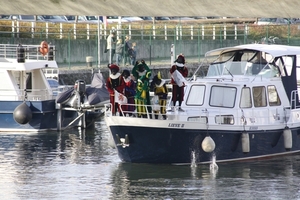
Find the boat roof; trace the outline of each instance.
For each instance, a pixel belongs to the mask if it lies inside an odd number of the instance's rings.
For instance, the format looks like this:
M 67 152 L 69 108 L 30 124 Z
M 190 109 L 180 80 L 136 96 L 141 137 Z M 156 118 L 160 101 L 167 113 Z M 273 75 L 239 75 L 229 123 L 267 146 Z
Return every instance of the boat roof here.
M 46 47 L 48 48 L 48 47 L 52 49 L 52 53 L 51 58 L 48 53 L 45 55 L 40 54 L 41 45 L 32 45 L 10 44 L 0 44 L 0 69 L 1 71 L 6 70 L 13 70 L 24 71 L 37 69 L 54 68 L 58 68 L 57 64 L 55 60 L 55 46 L 51 45 Z M 23 51 L 19 50 L 22 49 Z
M 214 56 L 218 56 L 224 53 L 233 51 L 244 50 L 249 50 L 265 52 L 273 56 L 274 57 L 289 55 L 300 55 L 300 47 L 283 45 L 278 45 L 258 44 L 248 44 L 244 45 L 241 45 L 230 47 L 221 48 L 209 51 L 205 54 L 205 57 Z
M 27 60 L 23 63 L 16 62 L 18 61 L 14 59 L 8 59 L 5 61 L 0 61 L 1 66 L 0 67 L 0 71 L 7 70 L 11 70 L 24 71 L 38 69 L 59 68 L 56 62 L 57 61 L 39 60 L 36 61 L 32 60 Z

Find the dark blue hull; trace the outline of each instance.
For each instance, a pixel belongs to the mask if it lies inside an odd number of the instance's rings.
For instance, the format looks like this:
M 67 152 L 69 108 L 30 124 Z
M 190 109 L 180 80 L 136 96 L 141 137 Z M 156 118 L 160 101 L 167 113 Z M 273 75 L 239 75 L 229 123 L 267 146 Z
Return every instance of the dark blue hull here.
M 118 138 L 116 134 L 121 138 L 124 138 L 127 133 L 130 146 L 124 147 L 120 145 L 117 148 L 120 159 L 124 162 L 139 163 L 168 163 L 185 164 L 193 162 L 199 163 L 210 162 L 214 154 L 217 161 L 234 161 L 246 159 L 257 159 L 272 156 L 282 155 L 288 153 L 297 153 L 300 149 L 300 129 L 292 129 L 292 149 L 285 149 L 283 135 L 283 130 L 269 131 L 256 131 L 246 132 L 249 134 L 250 150 L 248 153 L 244 153 L 242 149 L 242 142 L 241 138 L 242 132 L 238 131 L 230 131 L 226 130 L 222 131 L 192 130 L 182 129 L 173 129 L 146 127 L 122 126 L 111 126 L 110 128 L 116 145 L 118 142 Z M 214 151 L 210 153 L 204 152 L 201 146 L 203 140 L 208 134 L 214 141 L 216 146 Z
M 26 102 L 32 113 L 32 119 L 26 124 L 20 124 L 16 122 L 13 115 L 15 108 L 24 101 L 0 101 L 0 131 L 36 131 L 53 130 L 57 130 L 57 111 L 55 108 L 55 100 L 49 100 L 47 101 L 34 101 Z M 66 127 L 77 115 L 77 113 L 73 111 L 62 111 L 62 127 Z

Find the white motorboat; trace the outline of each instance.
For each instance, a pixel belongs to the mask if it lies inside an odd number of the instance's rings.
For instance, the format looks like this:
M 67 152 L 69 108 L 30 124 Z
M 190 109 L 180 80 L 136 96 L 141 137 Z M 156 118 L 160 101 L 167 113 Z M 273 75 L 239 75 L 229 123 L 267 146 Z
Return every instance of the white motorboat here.
M 173 112 L 167 112 L 167 120 L 151 118 L 151 113 L 147 113 L 149 118 L 141 118 L 125 115 L 112 115 L 108 104 L 105 114 L 105 120 L 110 132 L 119 156 L 123 162 L 140 163 L 156 163 L 189 164 L 193 161 L 197 163 L 209 163 L 214 158 L 218 162 L 238 161 L 256 159 L 260 159 L 297 153 L 300 151 L 300 111 L 296 72 L 298 55 L 300 55 L 300 47 L 280 45 L 254 44 L 243 45 L 218 49 L 207 52 L 204 60 L 192 78 L 186 81 L 184 101 L 181 106 L 184 112 L 179 112 L 176 105 Z M 202 77 L 197 74 L 205 67 L 209 66 L 206 76 Z
M 77 99 L 76 107 L 70 106 L 67 108 L 56 102 L 55 96 L 47 80 L 43 71 L 49 68 L 54 69 L 58 68 L 55 58 L 55 46 L 47 44 L 44 40 L 40 45 L 22 45 L 0 44 L 0 77 L 1 81 L 0 88 L 0 132 L 12 132 L 10 131 L 34 132 L 50 130 L 61 130 L 75 126 L 87 127 L 86 122 L 86 117 L 87 112 L 93 113 L 97 113 L 101 109 L 96 106 L 91 107 L 85 106 Z M 85 88 L 81 87 L 76 91 L 76 95 L 84 91 L 85 93 Z M 85 97 L 80 97 L 81 101 Z

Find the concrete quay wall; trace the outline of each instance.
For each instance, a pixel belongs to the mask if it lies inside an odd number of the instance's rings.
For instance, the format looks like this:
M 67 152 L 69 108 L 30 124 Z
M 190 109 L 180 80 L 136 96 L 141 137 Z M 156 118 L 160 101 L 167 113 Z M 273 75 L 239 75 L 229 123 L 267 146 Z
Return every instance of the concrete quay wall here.
M 64 69 L 59 71 L 59 79 L 61 84 L 72 85 L 74 84 L 76 80 L 84 80 L 86 84 L 90 84 L 92 79 L 92 74 L 95 73 L 99 72 L 99 68 L 96 68 L 78 67 L 78 69 L 72 70 Z M 163 79 L 170 79 L 171 77 L 169 72 L 170 68 L 170 65 L 152 65 L 154 66 L 149 66 L 152 72 L 152 77 L 155 76 L 159 70 L 161 74 Z M 189 77 L 193 75 L 198 66 L 198 63 L 187 63 L 186 65 L 189 71 Z M 102 73 L 105 80 L 108 78 L 109 74 L 109 69 L 106 67 L 102 67 L 101 66 L 100 71 Z M 121 67 L 120 72 L 124 69 L 132 70 L 132 67 L 127 67 L 125 68 Z

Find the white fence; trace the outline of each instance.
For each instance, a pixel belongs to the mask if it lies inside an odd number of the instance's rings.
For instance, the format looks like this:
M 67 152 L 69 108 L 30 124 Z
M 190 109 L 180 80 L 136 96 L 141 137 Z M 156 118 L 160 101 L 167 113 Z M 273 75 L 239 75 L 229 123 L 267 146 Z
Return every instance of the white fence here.
M 154 24 L 146 26 L 142 24 L 140 25 L 141 29 L 132 28 L 133 25 L 129 24 L 124 25 L 122 24 L 115 24 L 108 27 L 102 24 L 93 24 L 73 23 L 75 24 L 65 23 L 33 22 L 11 21 L 11 25 L 1 25 L 2 28 L 10 29 L 13 36 L 19 38 L 21 33 L 27 32 L 31 38 L 37 38 L 41 35 L 47 39 L 53 37 L 54 34 L 57 39 L 71 38 L 72 39 L 91 39 L 94 37 L 99 36 L 101 40 L 105 38 L 113 28 L 116 30 L 119 36 L 124 34 L 131 36 L 138 35 L 143 38 L 150 38 L 154 40 L 158 38 L 166 40 L 171 39 L 181 40 L 183 38 L 191 40 L 202 40 L 206 39 L 219 40 L 220 36 L 225 41 L 229 36 L 233 39 L 237 40 L 239 36 L 244 36 L 248 34 L 249 30 L 249 24 L 229 24 L 219 25 L 199 24 L 183 25 L 179 24 L 171 27 L 167 24 L 160 26 Z

